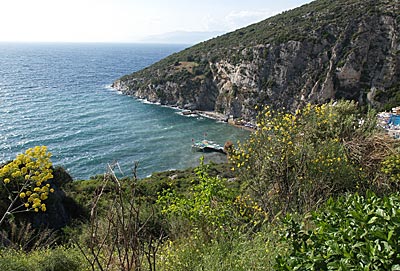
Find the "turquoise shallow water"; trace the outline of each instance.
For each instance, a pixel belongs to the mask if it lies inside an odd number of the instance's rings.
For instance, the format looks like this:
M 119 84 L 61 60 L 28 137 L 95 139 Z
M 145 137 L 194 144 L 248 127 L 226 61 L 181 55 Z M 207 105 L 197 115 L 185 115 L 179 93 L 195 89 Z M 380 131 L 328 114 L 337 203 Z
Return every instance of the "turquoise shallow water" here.
M 108 87 L 113 81 L 121 76 L 143 68 L 170 54 L 181 50 L 185 46 L 173 45 L 96 44 L 28 44 L 0 43 L 0 162 L 14 158 L 16 154 L 36 145 L 46 145 L 53 154 L 53 162 L 66 168 L 75 179 L 87 178 L 106 171 L 107 163 L 118 161 L 124 174 L 130 174 L 134 161 L 139 161 L 138 175 L 144 177 L 158 170 L 179 169 L 197 165 L 202 153 L 191 152 L 191 139 L 202 139 L 206 132 L 208 138 L 222 144 L 227 140 L 235 141 L 246 137 L 248 132 L 209 119 L 180 116 L 178 110 L 140 102 L 128 96 L 121 95 Z M 226 158 L 222 155 L 215 153 L 206 154 L 206 160 L 222 161 Z

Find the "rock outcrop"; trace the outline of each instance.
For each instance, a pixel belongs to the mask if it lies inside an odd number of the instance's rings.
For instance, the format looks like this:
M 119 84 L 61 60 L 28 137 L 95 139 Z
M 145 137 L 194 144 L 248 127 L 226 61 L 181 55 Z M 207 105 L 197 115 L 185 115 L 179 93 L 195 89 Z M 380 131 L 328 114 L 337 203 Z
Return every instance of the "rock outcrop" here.
M 355 100 L 364 105 L 380 106 L 399 96 L 400 89 L 400 2 L 396 0 L 319 0 L 273 17 L 261 22 L 197 45 L 169 57 L 145 69 L 123 77 L 114 83 L 113 87 L 127 94 L 163 104 L 189 109 L 216 111 L 225 115 L 252 121 L 256 115 L 255 105 L 268 104 L 276 108 L 284 107 L 290 110 L 294 110 L 308 102 L 319 103 L 341 98 Z

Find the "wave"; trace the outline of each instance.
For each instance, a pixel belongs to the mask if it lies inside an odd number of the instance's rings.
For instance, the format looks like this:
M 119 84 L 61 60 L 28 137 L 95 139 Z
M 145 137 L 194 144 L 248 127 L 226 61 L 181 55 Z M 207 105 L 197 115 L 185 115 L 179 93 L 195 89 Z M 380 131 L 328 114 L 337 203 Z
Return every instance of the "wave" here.
M 133 45 L 116 48 L 104 46 L 87 45 L 78 48 L 61 45 L 48 45 L 44 48 L 38 46 L 33 49 L 27 46 L 25 52 L 22 47 L 18 50 L 8 47 L 8 54 L 3 53 L 3 49 L 0 44 L 0 74 L 4 75 L 1 82 L 0 135 L 0 160 L 6 161 L 14 158 L 18 154 L 35 145 L 46 145 L 53 154 L 52 160 L 54 164 L 62 166 L 69 170 L 73 177 L 82 179 L 105 172 L 107 163 L 118 160 L 124 172 L 130 172 L 134 161 L 139 160 L 139 177 L 147 176 L 153 172 L 167 170 L 173 168 L 184 168 L 198 165 L 201 153 L 191 153 L 191 138 L 201 138 L 205 131 L 213 141 L 224 142 L 228 139 L 235 141 L 248 135 L 243 131 L 205 119 L 195 118 L 182 118 L 182 111 L 172 106 L 147 106 L 147 104 L 157 104 L 144 99 L 133 99 L 112 88 L 111 82 L 125 74 L 131 73 L 136 69 L 147 66 L 172 53 L 179 48 L 142 47 L 140 51 Z M 21 65 L 30 65 L 35 63 L 33 72 L 29 69 L 19 69 Z M 18 72 L 6 73 L 13 70 L 21 70 Z
M 112 88 L 112 84 L 105 84 L 107 85 L 103 85 L 103 88 L 110 91 L 114 92 L 120 95 L 123 95 L 122 91 L 119 90 L 113 87 Z

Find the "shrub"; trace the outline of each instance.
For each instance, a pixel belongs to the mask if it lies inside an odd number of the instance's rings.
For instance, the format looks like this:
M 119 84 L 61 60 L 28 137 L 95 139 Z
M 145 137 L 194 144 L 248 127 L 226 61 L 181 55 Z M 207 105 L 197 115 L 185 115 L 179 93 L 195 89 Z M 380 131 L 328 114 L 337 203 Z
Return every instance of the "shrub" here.
M 74 240 L 90 266 L 92 270 L 143 270 L 145 265 L 150 270 L 156 270 L 155 259 L 158 248 L 163 237 L 163 233 L 158 233 L 158 236 L 152 235 L 150 223 L 154 215 L 154 210 L 144 203 L 136 194 L 137 179 L 136 174 L 137 163 L 136 162 L 133 178 L 125 178 L 121 179 L 117 178 L 112 166 L 109 165 L 109 172 L 103 176 L 103 180 L 99 182 L 93 198 L 92 207 L 90 211 L 90 220 L 81 237 L 81 240 Z
M 373 169 L 365 173 L 364 162 L 371 161 L 368 157 L 374 149 L 360 148 L 360 144 L 364 144 L 366 140 L 377 132 L 374 111 L 363 117 L 354 102 L 343 101 L 333 104 L 309 105 L 293 114 L 280 111 L 272 111 L 267 107 L 262 110 L 258 118 L 258 130 L 251 135 L 249 140 L 239 146 L 230 156 L 232 164 L 232 170 L 237 171 L 244 185 L 245 192 L 251 195 L 266 212 L 270 213 L 271 217 L 280 212 L 307 210 L 313 208 L 331 196 L 339 195 L 347 191 L 358 191 L 370 186 L 370 173 L 377 173 Z M 385 150 L 391 148 L 390 144 L 381 144 L 381 149 Z M 384 160 L 384 154 L 373 162 Z M 385 155 L 391 153 L 382 151 Z
M 0 225 L 4 222 L 6 218 L 15 213 L 29 211 L 39 212 L 40 211 L 45 212 L 47 208 L 45 202 L 48 198 L 49 193 L 54 192 L 54 189 L 50 187 L 49 180 L 53 178 L 52 164 L 50 160 L 51 154 L 45 146 L 37 146 L 34 148 L 28 149 L 24 154 L 20 154 L 11 162 L 3 166 L 0 170 L 0 181 L 3 186 L 0 189 L 1 200 L 0 217 Z
M 340 198 L 336 201 L 330 199 L 321 210 L 312 214 L 310 222 L 306 218 L 301 225 L 289 216 L 286 221 L 287 226 L 284 232 L 284 239 L 289 245 L 288 255 L 282 255 L 277 258 L 276 270 L 400 270 L 400 194 L 380 198 L 370 191 L 364 197 L 357 194 Z
M 27 253 L 21 250 L 15 250 L 9 249 L 0 251 L 0 270 L 5 271 L 26 271 L 30 270 L 41 271 L 78 271 L 89 270 L 84 258 L 76 248 L 67 248 L 62 246 L 51 249 L 40 249 Z
M 189 236 L 188 238 L 166 242 L 161 250 L 158 258 L 160 270 L 171 271 L 184 271 L 189 270 L 198 271 L 202 270 L 215 271 L 225 271 L 268 270 L 273 270 L 273 266 L 277 255 L 283 251 L 284 247 L 278 243 L 279 236 L 272 231 L 277 229 L 275 225 L 269 225 L 269 229 L 265 229 L 255 234 L 248 235 L 238 232 L 234 232 L 219 239 L 213 239 L 210 243 L 195 235 Z
M 228 236 L 237 232 L 245 232 L 250 234 L 258 231 L 267 219 L 268 214 L 263 211 L 256 201 L 247 195 L 239 195 L 239 190 L 236 182 L 233 182 L 215 175 L 210 174 L 210 165 L 205 165 L 202 157 L 200 165 L 195 171 L 197 176 L 192 180 L 192 186 L 187 188 L 185 192 L 173 187 L 168 188 L 159 193 L 157 203 L 166 219 L 169 226 L 172 240 L 182 238 L 182 236 L 190 236 L 194 235 L 206 242 L 223 239 Z
M 0 231 L 2 244 L 3 245 L 10 249 L 18 249 L 22 251 L 28 252 L 42 248 L 46 248 L 54 246 L 59 239 L 59 234 L 56 232 L 50 229 L 42 227 L 37 229 L 33 227 L 31 223 L 23 221 L 19 221 L 19 224 L 14 221 L 10 221 L 7 228 Z
M 208 165 L 204 165 L 202 157 L 200 167 L 196 169 L 196 173 L 197 179 L 193 179 L 193 185 L 186 194 L 178 194 L 174 189 L 167 189 L 160 193 L 156 203 L 162 208 L 162 213 L 167 215 L 171 221 L 176 222 L 177 219 L 180 227 L 188 221 L 194 228 L 211 237 L 215 231 L 221 228 L 227 227 L 229 223 L 229 217 L 231 209 L 230 206 L 232 202 L 232 196 L 226 186 L 224 179 L 210 176 L 207 172 Z
M 381 172 L 385 174 L 390 181 L 391 182 L 397 184 L 400 182 L 400 155 L 399 153 L 388 156 L 381 164 Z

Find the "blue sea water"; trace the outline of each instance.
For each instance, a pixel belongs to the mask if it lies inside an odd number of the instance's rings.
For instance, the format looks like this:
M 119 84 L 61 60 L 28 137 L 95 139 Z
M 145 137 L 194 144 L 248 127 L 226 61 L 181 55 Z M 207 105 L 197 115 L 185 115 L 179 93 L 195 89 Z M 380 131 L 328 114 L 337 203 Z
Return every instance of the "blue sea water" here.
M 135 161 L 139 161 L 138 176 L 143 177 L 154 172 L 196 166 L 202 154 L 191 151 L 191 139 L 202 139 L 206 132 L 208 138 L 222 144 L 227 140 L 235 141 L 246 137 L 248 132 L 205 118 L 186 117 L 178 114 L 178 110 L 142 102 L 121 94 L 109 87 L 113 81 L 121 76 L 143 68 L 173 53 L 184 49 L 183 45 L 96 44 L 46 44 L 0 43 L 0 163 L 14 158 L 16 154 L 23 152 L 28 148 L 38 145 L 46 145 L 53 154 L 52 160 L 54 164 L 64 166 L 75 179 L 83 179 L 106 172 L 107 164 L 118 161 L 124 174 L 129 175 Z M 227 158 L 220 154 L 206 154 L 206 160 L 222 161 Z

